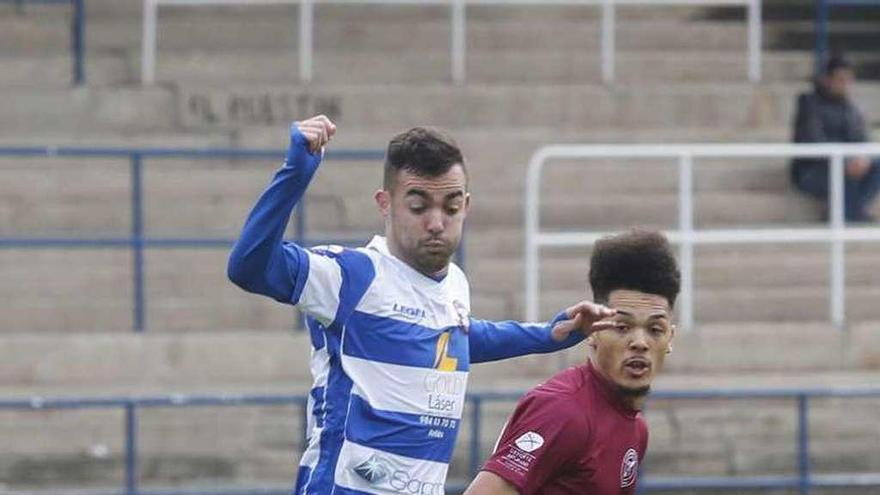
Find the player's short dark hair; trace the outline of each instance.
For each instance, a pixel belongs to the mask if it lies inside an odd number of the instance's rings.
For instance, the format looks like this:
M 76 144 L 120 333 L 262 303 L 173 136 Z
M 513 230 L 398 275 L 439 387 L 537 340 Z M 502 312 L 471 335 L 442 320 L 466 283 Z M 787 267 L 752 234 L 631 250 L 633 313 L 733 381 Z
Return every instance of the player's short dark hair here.
M 437 129 L 421 127 L 415 127 L 392 138 L 388 145 L 384 168 L 383 185 L 386 190 L 390 189 L 397 174 L 402 170 L 406 170 L 418 176 L 427 177 L 435 177 L 445 174 L 456 164 L 461 165 L 466 174 L 463 156 L 461 151 L 453 139 Z
M 832 76 L 836 70 L 853 70 L 853 65 L 847 58 L 840 54 L 834 54 L 825 63 L 823 67 L 823 74 L 826 76 Z
M 595 243 L 591 257 L 589 278 L 595 301 L 606 305 L 611 292 L 620 289 L 632 290 L 664 297 L 672 308 L 680 290 L 680 272 L 673 251 L 667 238 L 661 232 L 650 230 L 634 229 L 624 233 L 605 237 Z

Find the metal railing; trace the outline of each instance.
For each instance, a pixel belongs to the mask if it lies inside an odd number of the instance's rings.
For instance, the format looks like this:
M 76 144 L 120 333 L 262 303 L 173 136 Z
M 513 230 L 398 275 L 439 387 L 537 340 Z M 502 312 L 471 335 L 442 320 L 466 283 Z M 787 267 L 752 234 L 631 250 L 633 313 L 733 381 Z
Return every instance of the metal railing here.
M 520 5 L 591 6 L 601 8 L 601 71 L 603 83 L 612 83 L 615 77 L 615 43 L 616 7 L 626 5 L 665 7 L 674 5 L 689 6 L 741 6 L 747 9 L 747 32 L 748 79 L 753 82 L 761 81 L 761 0 L 320 0 L 320 4 L 421 5 L 446 5 L 450 7 L 450 38 L 451 78 L 457 84 L 463 84 L 466 79 L 466 44 L 467 6 L 515 6 Z M 151 84 L 155 82 L 157 13 L 159 5 L 190 6 L 299 4 L 299 76 L 302 83 L 309 83 L 313 77 L 313 50 L 314 6 L 317 0 L 144 0 L 141 80 L 143 84 Z
M 816 0 L 815 41 L 815 74 L 820 75 L 826 59 L 828 50 L 828 29 L 831 9 L 838 6 L 861 7 L 880 7 L 880 0 Z
M 829 388 L 825 389 L 771 389 L 759 390 L 737 389 L 705 391 L 659 391 L 652 393 L 651 400 L 715 400 L 784 399 L 796 401 L 797 419 L 794 454 L 797 460 L 797 473 L 793 475 L 709 477 L 696 476 L 676 477 L 653 477 L 647 474 L 638 491 L 689 489 L 734 489 L 738 488 L 761 489 L 775 489 L 792 488 L 805 495 L 814 487 L 880 487 L 880 473 L 815 474 L 811 468 L 810 455 L 809 404 L 813 398 L 860 398 L 880 397 L 880 388 Z M 116 491 L 101 491 L 77 490 L 78 495 L 103 494 L 136 495 L 159 494 L 219 495 L 270 494 L 287 495 L 290 488 L 276 489 L 262 487 L 175 489 L 144 489 L 140 487 L 138 413 L 144 408 L 176 408 L 200 406 L 279 406 L 290 405 L 299 407 L 303 417 L 300 423 L 300 446 L 306 445 L 307 395 L 172 395 L 170 396 L 91 398 L 47 398 L 39 397 L 0 400 L 0 410 L 25 410 L 38 411 L 72 409 L 120 409 L 124 411 L 124 487 Z M 519 399 L 521 392 L 475 392 L 468 395 L 469 409 L 470 442 L 468 449 L 468 473 L 474 477 L 482 464 L 482 408 L 484 404 L 494 402 L 511 402 Z M 446 488 L 451 491 L 461 491 L 466 485 L 450 483 Z
M 31 3 L 36 4 L 70 4 L 73 10 L 71 22 L 71 41 L 72 77 L 74 85 L 81 85 L 85 83 L 85 70 L 84 66 L 85 54 L 85 47 L 84 43 L 85 31 L 85 0 L 0 0 L 0 4 L 5 3 L 13 3 L 21 10 L 25 4 Z
M 271 160 L 280 164 L 285 154 L 280 150 L 149 148 L 34 147 L 0 147 L 0 156 L 33 157 L 82 157 L 125 158 L 129 160 L 130 182 L 131 228 L 129 236 L 73 238 L 0 236 L 0 248 L 64 248 L 111 247 L 131 250 L 133 261 L 132 285 L 133 289 L 132 316 L 133 331 L 140 332 L 146 330 L 146 296 L 144 270 L 144 253 L 147 248 L 232 248 L 235 238 L 179 237 L 155 237 L 144 235 L 144 199 L 142 190 L 144 161 L 148 159 L 171 159 L 178 158 L 201 159 L 260 159 Z M 302 245 L 329 244 L 350 244 L 355 239 L 324 239 L 310 238 L 306 231 L 306 198 L 297 205 L 295 216 L 295 241 Z M 353 161 L 382 160 L 385 154 L 383 150 L 328 150 L 324 159 L 328 161 Z
M 541 247 L 571 247 L 591 245 L 609 232 L 582 231 L 574 232 L 543 232 L 540 227 L 540 201 L 542 173 L 548 160 L 584 158 L 678 158 L 678 231 L 666 232 L 671 241 L 679 243 L 682 283 L 679 301 L 681 324 L 687 331 L 693 327 L 694 246 L 698 244 L 830 243 L 830 272 L 831 278 L 830 321 L 841 330 L 845 327 L 845 296 L 844 243 L 848 241 L 880 241 L 880 227 L 850 227 L 845 225 L 843 208 L 844 186 L 844 156 L 880 155 L 880 144 L 758 144 L 706 145 L 682 144 L 677 145 L 555 145 L 542 147 L 532 156 L 527 172 L 525 199 L 525 316 L 528 321 L 539 321 L 540 264 L 539 254 Z M 694 228 L 694 183 L 693 178 L 694 158 L 727 158 L 784 157 L 830 157 L 829 176 L 829 226 L 824 228 L 698 229 Z

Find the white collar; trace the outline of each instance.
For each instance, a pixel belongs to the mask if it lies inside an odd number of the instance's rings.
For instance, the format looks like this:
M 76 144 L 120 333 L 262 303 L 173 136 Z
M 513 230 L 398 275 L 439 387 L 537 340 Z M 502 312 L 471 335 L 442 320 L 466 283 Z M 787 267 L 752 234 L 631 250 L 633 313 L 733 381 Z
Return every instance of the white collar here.
M 449 279 L 452 269 L 451 262 L 445 277 L 439 281 L 425 275 L 391 253 L 388 247 L 386 236 L 375 235 L 366 247 L 375 251 L 391 259 L 407 273 L 412 278 L 419 281 L 421 285 L 433 286 L 434 287 L 442 285 Z

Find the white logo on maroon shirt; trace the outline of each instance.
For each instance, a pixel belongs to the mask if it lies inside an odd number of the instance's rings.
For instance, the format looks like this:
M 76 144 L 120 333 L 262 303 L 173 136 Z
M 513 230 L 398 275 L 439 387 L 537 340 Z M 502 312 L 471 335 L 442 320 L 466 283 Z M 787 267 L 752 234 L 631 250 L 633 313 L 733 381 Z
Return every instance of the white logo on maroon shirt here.
M 544 442 L 543 437 L 537 433 L 532 431 L 530 431 L 525 433 L 515 440 L 515 443 L 517 447 L 526 452 L 530 453 L 536 450 L 542 446 Z
M 621 488 L 625 488 L 631 486 L 635 481 L 638 469 L 638 457 L 637 452 L 631 448 L 626 451 L 622 461 L 621 472 Z

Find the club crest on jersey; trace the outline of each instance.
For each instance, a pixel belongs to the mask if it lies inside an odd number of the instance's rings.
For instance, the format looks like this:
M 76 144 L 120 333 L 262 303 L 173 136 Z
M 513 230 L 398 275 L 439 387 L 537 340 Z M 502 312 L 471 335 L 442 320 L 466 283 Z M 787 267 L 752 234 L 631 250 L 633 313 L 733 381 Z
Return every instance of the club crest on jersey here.
M 635 481 L 638 469 L 638 456 L 635 449 L 630 448 L 626 452 L 622 460 L 621 473 L 621 488 L 625 488 L 631 486 Z
M 456 299 L 452 303 L 454 309 L 456 313 L 458 326 L 466 333 L 469 331 L 469 316 L 467 308 L 462 302 Z
M 515 445 L 520 449 L 528 453 L 533 452 L 543 446 L 544 440 L 541 435 L 533 431 L 528 431 L 515 440 Z

